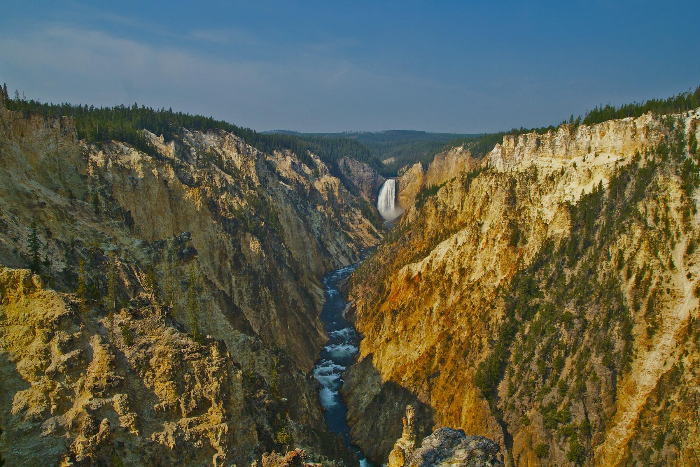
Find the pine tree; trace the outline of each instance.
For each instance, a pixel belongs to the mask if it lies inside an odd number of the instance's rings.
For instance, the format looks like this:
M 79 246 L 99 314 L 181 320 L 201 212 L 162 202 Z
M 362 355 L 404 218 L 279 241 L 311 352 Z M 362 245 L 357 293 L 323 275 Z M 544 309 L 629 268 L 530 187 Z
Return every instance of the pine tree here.
M 152 301 L 156 300 L 158 293 L 157 284 L 155 274 L 152 266 L 150 266 L 147 271 L 144 278 L 144 287 L 145 291 L 149 294 Z
M 107 307 L 110 313 L 116 312 L 117 292 L 117 262 L 116 253 L 110 253 L 110 258 L 108 263 L 107 282 L 108 280 L 107 289 Z
M 199 298 L 197 288 L 197 272 L 194 264 L 192 264 L 190 271 L 188 297 L 188 309 L 190 321 L 190 325 L 194 341 L 201 342 L 201 336 L 199 330 L 198 324 L 199 302 Z
M 286 427 L 282 427 L 278 432 L 276 435 L 276 439 L 279 444 L 285 446 L 285 450 L 286 450 L 288 449 L 288 445 L 291 443 L 292 439 Z
M 86 311 L 86 307 L 87 291 L 88 293 L 87 287 L 85 267 L 85 260 L 81 259 L 79 264 L 78 285 L 76 290 L 76 294 L 80 301 L 80 307 L 81 311 Z
M 31 271 L 35 274 L 39 273 L 41 262 L 39 258 L 39 252 L 41 245 L 37 235 L 37 230 L 36 223 L 37 222 L 33 221 L 30 230 L 30 236 L 28 242 L 30 253 L 30 260 L 29 267 Z
M 279 357 L 275 356 L 273 359 L 273 366 L 270 389 L 272 394 L 277 397 L 279 396 Z
M 165 274 L 164 285 L 165 300 L 167 305 L 172 308 L 174 306 L 175 294 L 175 271 L 174 265 L 176 256 L 174 240 L 170 240 L 168 244 L 166 252 L 166 261 L 165 265 L 166 269 Z

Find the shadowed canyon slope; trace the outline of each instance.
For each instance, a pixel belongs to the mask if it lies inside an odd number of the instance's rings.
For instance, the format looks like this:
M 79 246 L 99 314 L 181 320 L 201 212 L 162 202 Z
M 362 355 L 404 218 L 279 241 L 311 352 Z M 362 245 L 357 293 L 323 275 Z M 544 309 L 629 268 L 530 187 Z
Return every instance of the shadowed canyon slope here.
M 449 163 L 450 153 L 438 156 L 425 175 L 418 166 L 399 177 L 400 187 L 411 187 L 400 202 L 411 205 L 384 243 L 355 272 L 352 279 L 353 318 L 362 337 L 359 362 L 349 370 L 344 388 L 354 440 L 377 461 L 386 461 L 400 430 L 406 401 L 421 408 L 429 425 L 448 426 L 497 440 L 507 452 L 506 465 L 623 465 L 627 463 L 695 465 L 700 448 L 698 400 L 700 323 L 698 311 L 700 216 L 698 212 L 698 111 L 664 117 L 650 114 L 592 125 L 563 125 L 550 133 L 508 136 L 479 162 L 464 157 L 459 164 Z
M 2 454 L 8 465 L 132 465 L 229 465 L 257 460 L 263 453 L 293 445 L 308 449 L 319 459 L 348 455 L 326 432 L 316 388 L 310 372 L 327 337 L 318 316 L 324 299 L 321 279 L 324 272 L 359 260 L 359 251 L 377 243 L 381 235 L 361 213 L 358 201 L 315 155 L 309 167 L 290 151 L 263 153 L 226 131 L 197 132 L 184 129 L 172 142 L 150 134 L 152 152 L 147 154 L 117 140 L 93 146 L 77 139 L 73 120 L 8 111 L 0 104 L 0 336 Z

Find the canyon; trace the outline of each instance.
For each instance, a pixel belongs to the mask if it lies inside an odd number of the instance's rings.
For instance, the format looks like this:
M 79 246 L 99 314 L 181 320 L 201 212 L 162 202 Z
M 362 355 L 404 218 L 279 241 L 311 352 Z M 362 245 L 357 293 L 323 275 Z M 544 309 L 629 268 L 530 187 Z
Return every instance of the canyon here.
M 698 149 L 700 109 L 667 115 L 653 114 L 506 135 L 484 154 L 470 141 L 444 147 L 427 166 L 416 161 L 384 177 L 364 161 L 347 156 L 331 159 L 304 146 L 262 147 L 257 136 L 217 127 L 195 129 L 173 125 L 166 135 L 139 128 L 143 147 L 116 138 L 98 142 L 81 139 L 76 118 L 9 109 L 0 101 L 0 459 L 8 465 L 164 465 L 321 465 L 456 466 L 617 465 L 699 465 L 700 261 L 700 153 Z
M 290 152 L 263 153 L 230 133 L 185 131 L 172 142 L 148 133 L 154 152 L 149 155 L 117 140 L 96 146 L 77 139 L 73 120 L 9 111 L 0 104 L 0 149 L 3 155 L 0 188 L 0 307 L 2 392 L 0 423 L 3 433 L 2 456 L 9 465 L 174 465 L 227 465 L 253 462 L 265 453 L 292 445 L 316 453 L 315 459 L 353 457 L 327 433 L 314 380 L 310 374 L 327 335 L 318 316 L 325 299 L 321 278 L 326 271 L 356 262 L 361 250 L 377 243 L 381 235 L 360 212 L 357 200 L 317 157 L 309 168 Z M 38 257 L 35 274 L 22 268 Z

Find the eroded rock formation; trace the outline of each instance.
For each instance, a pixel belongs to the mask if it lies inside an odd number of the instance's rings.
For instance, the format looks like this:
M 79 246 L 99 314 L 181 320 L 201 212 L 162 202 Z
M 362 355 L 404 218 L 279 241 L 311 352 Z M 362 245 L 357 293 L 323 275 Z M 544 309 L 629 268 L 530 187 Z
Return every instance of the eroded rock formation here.
M 443 427 L 424 439 L 420 448 L 413 452 L 405 464 L 406 467 L 501 467 L 505 464 L 498 459 L 500 452 L 498 444 L 482 436 L 474 436 L 466 437 L 464 431 Z
M 388 467 L 418 467 L 441 466 L 468 467 L 491 467 L 504 466 L 500 459 L 500 449 L 498 444 L 482 436 L 472 436 L 467 438 L 463 430 L 456 430 L 446 427 L 439 428 L 423 439 L 421 443 L 417 446 L 417 431 L 414 425 L 415 411 L 413 407 L 409 405 L 406 409 L 406 415 L 403 419 L 403 436 L 398 440 L 389 456 Z
M 412 205 L 418 192 L 423 188 L 425 175 L 421 163 L 417 163 L 412 166 L 403 168 L 399 171 L 399 175 L 397 179 L 398 187 L 397 199 L 400 206 L 405 209 Z

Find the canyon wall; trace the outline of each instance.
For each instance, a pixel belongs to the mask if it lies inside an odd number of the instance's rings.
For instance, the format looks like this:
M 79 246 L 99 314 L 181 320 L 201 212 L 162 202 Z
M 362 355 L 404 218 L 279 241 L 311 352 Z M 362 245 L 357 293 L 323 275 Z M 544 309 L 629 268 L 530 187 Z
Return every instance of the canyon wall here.
M 342 174 L 367 202 L 373 205 L 376 205 L 378 191 L 386 179 L 365 163 L 356 160 L 348 157 L 342 157 L 338 163 L 338 167 Z
M 400 207 L 406 209 L 412 205 L 417 195 L 424 186 L 425 176 L 423 168 L 421 163 L 417 163 L 411 166 L 406 166 L 399 170 L 397 179 L 398 187 L 397 200 Z
M 487 155 L 482 165 L 456 164 L 452 176 L 442 173 L 443 186 L 423 203 L 413 205 L 375 253 L 352 274 L 352 316 L 361 335 L 359 362 L 348 372 L 344 389 L 354 440 L 378 462 L 386 462 L 394 440 L 401 436 L 401 419 L 408 402 L 420 410 L 425 433 L 440 425 L 463 429 L 467 435 L 484 435 L 501 443 L 507 465 L 620 465 L 628 462 L 691 465 L 699 449 L 697 401 L 699 345 L 697 282 L 700 266 L 696 243 L 700 237 L 700 218 L 697 214 L 698 178 L 698 111 L 670 117 L 647 115 L 588 126 L 564 125 L 551 133 L 508 136 Z
M 0 104 L 0 347 L 0 426 L 3 440 L 0 454 L 9 465 L 91 465 L 120 462 L 129 465 L 228 465 L 256 460 L 265 452 L 290 446 L 308 449 L 319 460 L 349 455 L 326 431 L 311 371 L 326 336 L 318 315 L 324 299 L 321 278 L 324 272 L 359 260 L 359 251 L 377 243 L 381 235 L 362 214 L 358 201 L 315 155 L 311 168 L 290 152 L 263 153 L 225 131 L 200 132 L 183 129 L 173 142 L 148 134 L 152 147 L 147 154 L 117 140 L 93 146 L 77 139 L 73 120 L 9 112 Z
M 455 147 L 441 153 L 437 154 L 427 169 L 425 176 L 425 186 L 438 186 L 448 181 L 463 172 L 472 170 L 478 167 L 483 163 L 483 159 L 474 159 L 469 149 L 465 145 Z
M 462 145 L 448 149 L 436 155 L 426 170 L 423 170 L 422 164 L 418 163 L 404 167 L 400 170 L 398 179 L 399 185 L 398 200 L 401 207 L 405 209 L 413 205 L 419 192 L 425 187 L 437 187 L 458 176 L 463 172 L 474 170 L 485 163 L 485 159 L 473 158 L 471 152 L 466 145 Z

